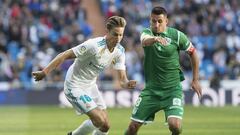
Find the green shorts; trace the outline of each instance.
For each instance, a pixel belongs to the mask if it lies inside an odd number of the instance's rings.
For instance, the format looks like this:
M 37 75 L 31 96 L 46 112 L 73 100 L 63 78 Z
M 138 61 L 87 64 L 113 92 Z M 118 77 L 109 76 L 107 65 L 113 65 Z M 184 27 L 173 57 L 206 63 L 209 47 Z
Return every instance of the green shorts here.
M 150 123 L 154 120 L 155 116 L 155 112 L 156 113 L 161 110 L 163 110 L 165 114 L 165 120 L 168 121 L 166 120 L 170 117 L 175 117 L 181 119 L 182 119 L 184 110 L 183 108 L 183 104 L 182 87 L 178 88 L 180 89 L 175 89 L 171 91 L 173 92 L 169 92 L 163 96 L 151 95 L 146 95 L 140 94 L 140 95 L 133 109 L 131 119 L 138 122 L 145 124 Z M 147 90 L 146 88 L 143 90 Z

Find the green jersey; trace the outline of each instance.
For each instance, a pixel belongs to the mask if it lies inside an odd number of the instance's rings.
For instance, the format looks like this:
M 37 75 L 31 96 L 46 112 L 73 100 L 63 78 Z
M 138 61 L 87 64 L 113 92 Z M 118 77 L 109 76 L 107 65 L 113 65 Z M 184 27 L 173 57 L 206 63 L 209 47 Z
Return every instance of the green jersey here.
M 168 27 L 165 32 L 161 33 L 157 35 L 152 32 L 152 30 L 147 28 L 143 30 L 142 34 L 141 35 L 141 41 L 145 38 L 152 36 L 157 36 L 162 37 L 166 42 L 165 46 L 159 43 L 155 43 L 152 45 L 143 47 L 145 56 L 144 59 L 144 65 L 145 83 L 145 87 L 146 87 L 142 92 L 142 94 L 147 95 L 161 95 L 169 90 L 178 89 L 179 84 L 183 75 L 180 67 L 179 58 L 179 50 L 183 50 L 187 51 L 192 45 L 185 34 L 173 28 Z

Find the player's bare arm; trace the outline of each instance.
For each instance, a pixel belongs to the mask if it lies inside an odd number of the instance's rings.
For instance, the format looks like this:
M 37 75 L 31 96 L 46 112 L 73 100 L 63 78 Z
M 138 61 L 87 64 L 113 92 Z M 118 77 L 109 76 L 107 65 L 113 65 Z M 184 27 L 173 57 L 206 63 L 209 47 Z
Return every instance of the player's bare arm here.
M 127 89 L 134 89 L 136 86 L 136 81 L 134 80 L 128 80 L 126 73 L 126 71 L 124 70 L 117 70 L 118 76 L 118 78 L 120 82 L 121 87 Z
M 200 99 L 202 95 L 202 91 L 199 81 L 199 68 L 198 70 L 199 64 L 199 60 L 196 52 L 194 48 L 192 49 L 194 50 L 190 50 L 189 53 L 192 65 L 193 75 L 193 77 L 191 85 L 192 89 L 196 92 L 199 98 Z
M 151 46 L 152 45 L 156 42 L 157 38 L 158 37 L 152 36 L 147 36 L 149 37 L 144 37 L 146 38 L 142 39 L 142 45 L 143 47 L 147 46 Z
M 33 77 L 35 81 L 39 81 L 41 80 L 49 73 L 53 70 L 55 69 L 62 64 L 65 60 L 70 59 L 76 58 L 75 54 L 73 53 L 72 49 L 68 49 L 70 50 L 67 50 L 57 55 L 47 66 L 48 67 L 46 67 L 41 71 L 32 72 Z

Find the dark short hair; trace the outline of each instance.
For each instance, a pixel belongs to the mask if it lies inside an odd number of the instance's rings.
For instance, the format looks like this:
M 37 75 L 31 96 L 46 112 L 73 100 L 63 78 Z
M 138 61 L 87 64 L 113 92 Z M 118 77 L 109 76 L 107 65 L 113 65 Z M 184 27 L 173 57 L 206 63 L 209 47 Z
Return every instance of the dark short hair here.
M 166 16 L 167 16 L 167 10 L 166 12 L 165 8 L 158 6 L 157 6 L 153 8 L 151 12 L 151 14 L 159 15 L 162 14 Z

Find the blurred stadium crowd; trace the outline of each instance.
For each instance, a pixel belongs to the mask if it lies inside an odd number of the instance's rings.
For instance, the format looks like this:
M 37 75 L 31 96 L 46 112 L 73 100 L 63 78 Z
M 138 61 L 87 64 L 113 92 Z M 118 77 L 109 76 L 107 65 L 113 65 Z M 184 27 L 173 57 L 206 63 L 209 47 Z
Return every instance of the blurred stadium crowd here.
M 128 23 L 125 31 L 125 35 L 122 43 L 126 50 L 126 59 L 127 71 L 130 79 L 135 79 L 140 83 L 144 83 L 143 69 L 142 64 L 144 55 L 140 43 L 140 34 L 143 28 L 149 26 L 149 15 L 154 5 L 160 5 L 166 8 L 169 14 L 169 25 L 183 31 L 191 40 L 196 47 L 200 58 L 200 76 L 202 80 L 210 80 L 214 77 L 220 79 L 240 79 L 240 2 L 237 0 L 151 0 L 100 0 L 99 3 L 103 16 L 107 18 L 113 15 L 119 15 L 125 17 Z M 0 0 L 0 82 L 10 82 L 14 86 L 20 85 L 27 89 L 33 87 L 33 81 L 31 76 L 31 72 L 41 69 L 47 65 L 58 53 L 74 46 L 91 37 L 93 29 L 86 21 L 88 15 L 85 9 L 81 5 L 81 0 Z M 62 82 L 68 68 L 72 61 L 67 61 L 57 70 L 52 73 L 45 81 L 49 83 Z M 186 54 L 182 53 L 181 56 L 182 66 L 187 78 L 191 76 L 191 64 Z M 99 80 L 110 81 L 115 79 L 111 70 L 107 70 L 99 76 Z

